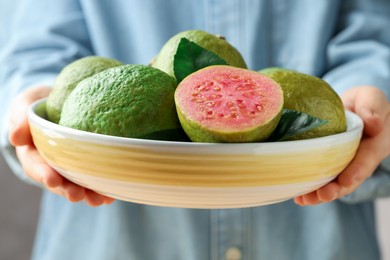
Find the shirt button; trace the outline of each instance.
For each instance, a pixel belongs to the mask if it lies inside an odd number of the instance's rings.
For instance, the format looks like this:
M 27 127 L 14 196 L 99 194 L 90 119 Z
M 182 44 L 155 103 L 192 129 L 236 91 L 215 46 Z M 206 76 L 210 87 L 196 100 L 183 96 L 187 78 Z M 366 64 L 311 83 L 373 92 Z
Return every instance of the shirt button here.
M 227 249 L 225 253 L 225 259 L 228 260 L 240 260 L 242 257 L 242 253 L 240 249 L 236 247 L 231 247 Z

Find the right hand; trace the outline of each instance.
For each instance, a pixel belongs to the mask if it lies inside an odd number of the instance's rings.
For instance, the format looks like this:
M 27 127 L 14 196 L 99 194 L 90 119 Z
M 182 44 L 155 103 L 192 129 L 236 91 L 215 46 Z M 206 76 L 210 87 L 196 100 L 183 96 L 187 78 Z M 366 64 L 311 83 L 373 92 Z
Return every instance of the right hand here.
M 15 148 L 17 156 L 27 176 L 44 186 L 48 190 L 54 193 L 62 196 L 73 202 L 85 201 L 90 206 L 98 206 L 112 203 L 114 199 L 100 194 L 71 182 L 62 176 L 47 164 L 45 160 L 40 155 L 33 142 L 27 117 L 27 108 L 35 101 L 49 95 L 51 88 L 42 86 L 29 89 L 17 96 L 11 105 L 11 115 L 9 121 L 9 138 L 10 142 Z

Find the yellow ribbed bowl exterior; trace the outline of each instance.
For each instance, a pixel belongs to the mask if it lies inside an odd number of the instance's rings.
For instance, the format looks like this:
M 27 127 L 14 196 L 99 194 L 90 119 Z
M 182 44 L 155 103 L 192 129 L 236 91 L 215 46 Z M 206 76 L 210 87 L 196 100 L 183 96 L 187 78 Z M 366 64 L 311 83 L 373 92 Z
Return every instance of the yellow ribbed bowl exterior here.
M 152 205 L 203 208 L 220 208 L 262 205 L 284 200 L 317 188 L 332 179 L 345 168 L 355 155 L 361 136 L 361 123 L 355 114 L 347 113 L 350 128 L 346 133 L 317 139 L 276 143 L 224 144 L 204 144 L 155 141 L 105 136 L 61 127 L 48 121 L 33 112 L 40 103 L 34 105 L 29 113 L 31 131 L 36 147 L 49 164 L 66 177 L 79 184 L 119 199 Z

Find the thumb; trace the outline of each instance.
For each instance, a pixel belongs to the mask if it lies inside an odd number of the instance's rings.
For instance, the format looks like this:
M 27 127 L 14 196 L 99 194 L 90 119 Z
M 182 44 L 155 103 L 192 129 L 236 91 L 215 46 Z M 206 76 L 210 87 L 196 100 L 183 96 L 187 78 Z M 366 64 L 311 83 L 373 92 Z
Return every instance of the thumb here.
M 50 92 L 52 88 L 44 86 L 39 86 L 27 90 L 16 96 L 12 102 L 10 107 L 10 111 L 8 120 L 9 126 L 9 140 L 12 145 L 17 146 L 32 144 L 32 138 L 30 133 L 30 129 L 27 116 L 27 111 L 31 104 L 37 100 L 47 96 Z
M 385 120 L 388 112 L 386 108 L 387 108 L 387 100 L 385 94 L 379 89 L 374 87 L 368 86 L 359 87 L 353 88 L 347 91 L 342 95 L 342 99 L 345 107 L 358 115 L 363 120 L 364 124 L 364 134 L 370 136 L 375 136 L 383 130 Z
M 362 107 L 356 110 L 356 114 L 360 116 L 364 123 L 364 134 L 368 136 L 375 136 L 381 132 L 383 130 L 384 126 L 385 117 L 380 114 L 382 113 L 380 113 L 374 109 L 367 107 Z

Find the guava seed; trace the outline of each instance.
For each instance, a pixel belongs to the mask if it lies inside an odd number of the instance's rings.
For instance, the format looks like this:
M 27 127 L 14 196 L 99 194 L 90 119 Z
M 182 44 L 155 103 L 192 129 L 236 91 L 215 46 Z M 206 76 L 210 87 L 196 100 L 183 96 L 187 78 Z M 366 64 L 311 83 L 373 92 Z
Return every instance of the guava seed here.
M 213 101 L 210 101 L 206 103 L 206 106 L 210 107 L 214 107 L 214 105 L 215 105 Z

